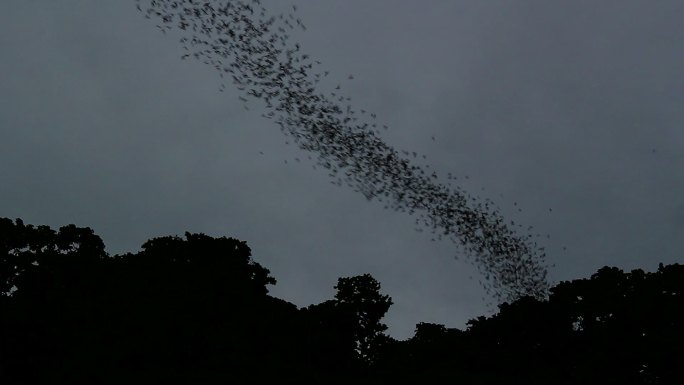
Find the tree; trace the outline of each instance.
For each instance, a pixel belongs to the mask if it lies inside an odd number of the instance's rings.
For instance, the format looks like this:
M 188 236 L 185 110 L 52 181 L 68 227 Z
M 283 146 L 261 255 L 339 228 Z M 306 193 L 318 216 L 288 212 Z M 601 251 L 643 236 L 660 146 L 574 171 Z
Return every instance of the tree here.
M 300 311 L 306 331 L 304 335 L 304 343 L 308 352 L 308 360 L 311 372 L 318 383 L 330 383 L 328 377 L 333 377 L 339 379 L 353 377 L 358 371 L 358 364 L 355 334 L 357 321 L 355 316 L 348 307 L 344 307 L 334 300 L 328 300 L 321 303 L 308 306 Z
M 388 327 L 380 321 L 393 303 L 390 297 L 380 293 L 380 283 L 369 274 L 339 279 L 335 287 L 336 291 L 335 300 L 339 306 L 345 308 L 353 314 L 355 319 L 354 332 L 358 357 L 364 362 L 373 363 L 378 348 L 384 339 L 384 332 Z
M 62 227 L 56 231 L 47 226 L 25 225 L 21 219 L 11 220 L 7 218 L 0 218 L 0 295 L 9 295 L 23 288 L 29 290 L 48 286 L 47 281 L 60 282 L 59 287 L 82 289 L 82 279 L 89 278 L 84 274 L 84 270 L 108 257 L 103 241 L 89 228 L 80 228 L 72 224 Z
M 268 378 L 287 370 L 289 377 L 280 382 L 286 383 L 305 371 L 298 342 L 302 340 L 297 306 L 268 296 L 266 286 L 275 283 L 268 270 L 252 260 L 246 243 L 235 239 L 186 233 L 185 238 L 169 237 L 154 238 L 144 244 L 141 252 L 107 257 L 102 242 L 91 229 L 65 226 L 56 231 L 46 226 L 33 226 L 0 218 L 0 383 L 18 384 L 69 383 L 225 383 L 238 378 Z
M 167 270 L 162 274 L 155 274 L 155 278 L 163 279 L 167 282 L 173 282 L 172 275 L 179 275 L 186 280 L 196 280 L 196 282 L 188 282 L 186 286 L 199 285 L 209 291 L 208 286 L 219 287 L 223 290 L 230 290 L 237 291 L 237 295 L 244 296 L 247 289 L 251 294 L 264 295 L 268 293 L 267 285 L 274 285 L 277 281 L 270 275 L 270 271 L 251 259 L 251 250 L 246 242 L 224 237 L 215 238 L 202 234 L 193 234 L 186 232 L 184 238 L 173 236 L 160 237 L 149 240 L 142 245 L 143 251 L 136 255 L 126 255 L 122 259 L 130 259 L 129 264 L 139 264 L 148 268 L 149 272 Z

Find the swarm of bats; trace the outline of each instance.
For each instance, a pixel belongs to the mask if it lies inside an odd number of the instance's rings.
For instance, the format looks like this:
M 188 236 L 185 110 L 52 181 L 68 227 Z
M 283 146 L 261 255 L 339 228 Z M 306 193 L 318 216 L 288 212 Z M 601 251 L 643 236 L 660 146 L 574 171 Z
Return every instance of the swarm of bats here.
M 417 223 L 430 229 L 440 238 L 445 235 L 462 248 L 465 255 L 471 258 L 485 278 L 484 286 L 499 302 L 512 301 L 523 296 L 545 297 L 549 286 L 544 249 L 538 246 L 532 235 L 522 235 L 513 230 L 513 222 L 507 223 L 490 200 L 475 199 L 460 188 L 438 182 L 438 176 L 409 161 L 409 152 L 400 153 L 380 138 L 375 115 L 353 109 L 349 99 L 333 93 L 320 92 L 320 83 L 329 71 L 319 71 L 320 63 L 302 52 L 300 45 L 289 40 L 293 29 L 307 29 L 295 15 L 296 7 L 288 14 L 270 15 L 258 0 L 136 0 L 138 9 L 148 18 L 155 18 L 161 31 L 178 30 L 181 36 L 180 41 L 188 53 L 182 57 L 193 57 L 215 68 L 223 79 L 229 81 L 243 93 L 242 100 L 258 99 L 264 102 L 266 111 L 263 116 L 276 122 L 284 133 L 301 149 L 317 155 L 317 163 L 330 171 L 330 175 L 340 185 L 344 183 L 363 194 L 368 199 L 383 201 L 387 208 L 418 215 Z

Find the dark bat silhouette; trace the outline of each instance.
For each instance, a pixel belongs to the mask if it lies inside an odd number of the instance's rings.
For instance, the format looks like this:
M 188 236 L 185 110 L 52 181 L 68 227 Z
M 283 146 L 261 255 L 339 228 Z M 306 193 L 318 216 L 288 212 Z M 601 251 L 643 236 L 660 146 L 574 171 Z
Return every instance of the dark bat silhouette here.
M 366 112 L 344 104 L 349 98 L 319 92 L 317 86 L 330 72 L 317 70 L 320 63 L 303 54 L 299 44 L 290 42 L 290 31 L 296 28 L 307 29 L 293 13 L 271 16 L 258 0 L 136 0 L 138 8 L 149 18 L 156 18 L 162 31 L 177 29 L 181 36 L 180 42 L 194 57 L 215 68 L 223 79 L 229 79 L 245 96 L 264 101 L 268 111 L 262 115 L 272 120 L 303 150 L 316 154 L 318 164 L 328 169 L 338 185 L 345 183 L 371 200 L 384 201 L 387 208 L 417 215 L 418 228 L 430 228 L 438 239 L 447 236 L 464 250 L 486 279 L 483 286 L 499 301 L 511 301 L 524 296 L 545 297 L 548 291 L 546 254 L 531 235 L 523 235 L 515 231 L 513 222 L 507 223 L 491 200 L 474 198 L 461 188 L 438 182 L 437 173 L 428 174 L 424 167 L 413 164 L 379 137 L 373 113 L 370 123 L 365 117 Z

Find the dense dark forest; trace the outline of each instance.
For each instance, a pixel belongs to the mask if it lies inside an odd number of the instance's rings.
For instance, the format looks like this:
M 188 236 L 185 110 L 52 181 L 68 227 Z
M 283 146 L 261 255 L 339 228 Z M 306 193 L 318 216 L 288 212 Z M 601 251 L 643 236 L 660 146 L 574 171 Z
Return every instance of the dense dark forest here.
M 70 225 L 54 230 L 46 226 L 25 225 L 21 220 L 0 219 L 0 384 L 222 384 L 230 383 L 323 384 L 443 383 L 482 384 L 683 384 L 684 340 L 684 265 L 660 266 L 656 272 L 630 271 L 606 266 L 588 278 L 558 283 L 544 301 L 527 296 L 500 306 L 497 315 L 472 319 L 465 331 L 429 323 L 417 324 L 414 337 L 401 342 L 386 335 L 382 318 L 392 304 L 390 296 L 381 293 L 380 283 L 368 274 L 338 279 L 335 297 L 303 309 L 268 294 L 268 286 L 276 283 L 269 270 L 253 260 L 248 245 L 236 239 L 195 234 L 154 238 L 143 244 L 141 252 L 109 256 L 102 240 L 90 229 Z

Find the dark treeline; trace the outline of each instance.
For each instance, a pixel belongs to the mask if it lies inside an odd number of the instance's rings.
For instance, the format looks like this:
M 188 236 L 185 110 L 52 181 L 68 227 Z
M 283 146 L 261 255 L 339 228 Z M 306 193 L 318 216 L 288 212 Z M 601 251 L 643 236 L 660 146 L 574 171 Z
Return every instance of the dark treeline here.
M 380 284 L 369 274 L 338 279 L 335 298 L 303 308 L 268 295 L 268 286 L 276 283 L 269 270 L 252 260 L 249 247 L 239 240 L 187 233 L 182 237 L 164 237 L 147 240 L 139 253 L 108 256 L 101 239 L 90 229 L 68 225 L 56 231 L 46 226 L 25 225 L 21 220 L 0 219 L 0 383 L 5 384 L 350 384 L 439 384 L 447 382 L 469 384 L 622 384 L 683 383 L 684 343 L 684 265 L 661 266 L 655 273 L 604 267 L 589 278 L 560 283 L 552 288 L 546 301 L 528 297 L 501 305 L 496 315 L 469 320 L 466 331 L 420 322 L 413 337 L 401 342 L 386 335 L 382 319 L 392 304 L 391 298 L 381 293 Z

